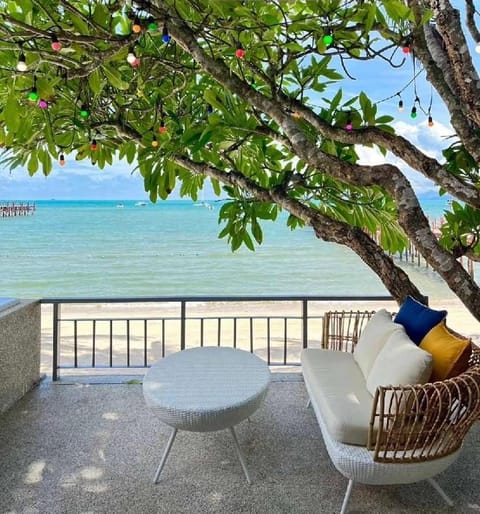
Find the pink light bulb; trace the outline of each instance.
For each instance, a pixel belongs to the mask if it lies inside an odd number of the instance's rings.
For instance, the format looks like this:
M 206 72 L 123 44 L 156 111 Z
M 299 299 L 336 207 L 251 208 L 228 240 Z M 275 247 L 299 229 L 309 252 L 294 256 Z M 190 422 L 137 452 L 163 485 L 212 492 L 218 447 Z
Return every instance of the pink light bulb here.
M 138 58 L 134 58 L 136 59 L 131 63 L 132 67 L 138 67 L 140 64 L 140 60 Z
M 47 101 L 46 101 L 42 99 L 38 102 L 38 106 L 42 109 L 46 109 L 48 106 L 48 105 Z
M 351 131 L 353 130 L 353 126 L 351 122 L 350 122 L 345 126 L 345 130 L 347 131 Z
M 60 41 L 54 41 L 56 42 L 52 42 L 51 46 L 54 51 L 60 51 L 62 47 L 62 43 L 58 42 Z

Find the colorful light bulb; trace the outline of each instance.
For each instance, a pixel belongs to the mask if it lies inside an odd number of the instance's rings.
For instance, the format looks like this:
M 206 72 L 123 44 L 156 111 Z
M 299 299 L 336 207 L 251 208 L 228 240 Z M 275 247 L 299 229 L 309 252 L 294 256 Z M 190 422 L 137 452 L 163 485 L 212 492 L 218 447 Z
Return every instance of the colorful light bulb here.
M 158 131 L 161 134 L 165 134 L 167 133 L 167 129 L 164 125 L 162 121 L 162 124 L 159 126 Z
M 23 72 L 27 71 L 28 68 L 26 64 L 26 58 L 23 52 L 20 55 L 16 66 L 18 71 Z
M 398 110 L 401 112 L 403 112 L 404 108 L 403 100 L 400 100 L 398 104 Z
M 58 39 L 56 35 L 54 33 L 51 37 L 52 40 L 51 45 L 52 50 L 59 52 L 62 48 L 62 43 L 58 41 Z
M 411 52 L 411 46 L 409 45 L 402 47 L 402 52 L 405 54 L 410 54 Z
M 417 110 L 416 106 L 413 106 L 411 111 L 410 116 L 413 120 L 414 119 L 417 117 Z
M 136 67 L 135 68 L 139 66 L 140 64 L 140 60 L 138 58 L 134 58 L 136 59 L 131 63 L 132 67 Z
M 128 54 L 126 59 L 129 64 L 133 64 L 137 58 L 133 47 L 130 47 L 129 50 Z
M 93 139 L 92 140 L 90 146 L 90 150 L 95 151 L 98 149 L 98 144 L 95 138 Z
M 332 44 L 334 39 L 333 35 L 330 33 L 328 33 L 324 35 L 322 39 L 323 43 L 328 46 Z
M 166 43 L 170 42 L 171 38 L 171 37 L 168 32 L 167 26 L 165 25 L 163 26 L 162 35 L 162 41 Z
M 48 104 L 46 100 L 42 99 L 40 99 L 38 103 L 38 107 L 40 107 L 42 109 L 46 109 L 48 106 Z
M 351 119 L 347 120 L 347 124 L 345 126 L 345 130 L 349 132 L 351 132 L 353 129 L 353 125 L 351 120 L 349 120 Z
M 240 59 L 243 59 L 245 56 L 245 51 L 242 47 L 238 47 L 235 52 L 235 56 Z
M 135 33 L 140 33 L 142 29 L 138 16 L 136 16 L 134 20 L 134 22 L 132 26 L 132 31 Z
M 479 53 L 480 55 L 480 43 L 479 41 L 476 45 L 475 49 L 476 53 Z
M 155 148 L 158 147 L 159 144 L 157 139 L 155 135 L 154 134 L 153 139 L 151 145 L 151 146 Z
M 38 91 L 37 93 L 37 88 L 34 86 L 33 86 L 28 96 L 28 99 L 32 102 L 36 102 L 39 98 Z
M 433 127 L 434 125 L 433 119 L 431 115 L 429 115 L 428 118 L 428 125 L 429 127 Z
M 80 111 L 80 115 L 82 118 L 86 118 L 89 116 L 89 112 L 88 108 L 86 104 L 82 104 Z
M 208 114 L 212 114 L 214 111 L 213 107 L 211 106 L 213 105 L 208 104 L 207 107 L 207 112 Z
M 154 18 L 152 16 L 148 18 L 147 22 L 147 26 L 148 30 L 152 31 L 156 31 L 158 28 L 158 26 Z
M 60 154 L 59 158 L 59 162 L 60 166 L 64 166 L 66 162 L 65 159 L 64 154 Z

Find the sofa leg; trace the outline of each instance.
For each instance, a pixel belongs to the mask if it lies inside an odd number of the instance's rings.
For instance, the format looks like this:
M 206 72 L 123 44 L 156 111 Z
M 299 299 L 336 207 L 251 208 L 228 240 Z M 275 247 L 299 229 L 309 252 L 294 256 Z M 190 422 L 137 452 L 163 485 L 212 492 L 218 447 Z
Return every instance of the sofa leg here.
M 437 481 L 432 478 L 427 479 L 427 480 L 439 494 L 443 499 L 449 506 L 453 506 L 454 505 L 453 501 L 449 498 L 440 486 Z
M 311 405 L 311 399 L 309 398 L 307 402 L 306 406 L 307 410 Z
M 350 479 L 348 483 L 347 488 L 343 502 L 341 509 L 340 514 L 346 514 L 347 510 L 348 503 L 349 501 L 353 486 L 353 480 Z

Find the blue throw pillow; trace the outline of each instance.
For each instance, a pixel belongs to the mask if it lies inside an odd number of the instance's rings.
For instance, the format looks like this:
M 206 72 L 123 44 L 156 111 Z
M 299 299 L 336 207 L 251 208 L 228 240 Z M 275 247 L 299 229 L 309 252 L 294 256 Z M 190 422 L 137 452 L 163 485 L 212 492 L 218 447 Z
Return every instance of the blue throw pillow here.
M 445 319 L 448 312 L 444 310 L 440 311 L 434 310 L 422 304 L 408 295 L 405 301 L 400 308 L 393 322 L 403 325 L 408 335 L 413 342 L 419 345 L 426 334 L 435 326 Z

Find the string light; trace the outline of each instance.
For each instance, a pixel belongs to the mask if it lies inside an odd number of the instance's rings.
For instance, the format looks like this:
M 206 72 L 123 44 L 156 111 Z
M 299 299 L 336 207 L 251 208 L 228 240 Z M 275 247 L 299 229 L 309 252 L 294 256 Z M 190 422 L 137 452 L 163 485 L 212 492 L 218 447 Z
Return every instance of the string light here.
M 90 145 L 90 150 L 92 151 L 96 151 L 98 148 L 98 144 L 95 138 L 93 138 Z M 94 164 L 93 161 L 92 164 Z
M 129 49 L 128 54 L 126 59 L 129 64 L 133 65 L 133 64 L 137 58 L 135 53 L 134 50 L 133 46 L 132 45 Z
M 429 127 L 433 127 L 434 125 L 433 119 L 431 115 L 429 115 L 428 118 L 428 125 Z
M 80 111 L 80 115 L 82 118 L 86 118 L 88 117 L 90 113 L 89 112 L 88 107 L 86 104 L 82 104 Z
M 60 154 L 59 158 L 59 162 L 60 166 L 64 166 L 66 162 L 65 159 L 63 152 L 62 154 Z
M 47 109 L 48 105 L 48 102 L 46 100 L 42 99 L 40 99 L 40 101 L 38 103 L 38 107 L 40 107 L 42 109 Z
M 330 30 L 323 36 L 322 40 L 323 42 L 326 46 L 330 46 L 333 43 L 334 39 L 333 35 Z
M 208 114 L 212 114 L 214 111 L 213 107 L 211 106 L 213 105 L 208 104 L 207 107 L 207 112 Z
M 243 59 L 245 57 L 245 53 L 246 53 L 244 49 L 241 46 L 237 48 L 235 52 L 235 56 L 240 59 Z
M 353 126 L 351 118 L 351 115 L 349 115 L 347 119 L 347 124 L 346 122 L 345 129 L 346 131 L 351 132 L 353 130 Z
M 402 52 L 405 54 L 410 54 L 411 52 L 411 47 L 409 44 L 408 46 L 404 46 L 402 49 Z
M 153 135 L 153 140 L 152 138 L 151 146 L 155 148 L 158 147 L 159 144 L 157 139 L 155 135 Z
M 17 68 L 18 71 L 23 72 L 27 71 L 28 67 L 27 67 L 25 54 L 22 52 L 19 57 L 16 68 Z
M 51 45 L 52 50 L 59 52 L 62 48 L 62 43 L 60 42 L 55 34 L 54 33 L 51 37 L 52 40 Z
M 166 24 L 163 26 L 162 35 L 162 41 L 166 43 L 169 43 L 171 39 L 170 34 L 169 36 L 168 30 Z
M 161 134 L 165 134 L 167 133 L 167 129 L 164 124 L 162 120 L 160 127 L 159 125 L 158 132 Z
M 152 31 L 156 31 L 158 28 L 158 26 L 153 16 L 150 16 L 147 21 L 147 26 L 148 30 Z
M 139 18 L 137 15 L 134 20 L 134 22 L 132 26 L 132 31 L 135 33 L 140 33 L 142 29 Z
M 410 116 L 413 120 L 414 119 L 417 117 L 417 109 L 415 105 L 414 105 L 411 110 Z
M 399 112 L 403 112 L 404 110 L 404 106 L 403 99 L 400 97 L 400 99 L 398 103 L 398 108 Z M 400 96 L 399 94 L 397 95 Z
M 33 85 L 31 91 L 29 92 L 28 99 L 32 102 L 36 102 L 39 98 L 36 85 L 36 76 L 34 76 L 33 81 Z

